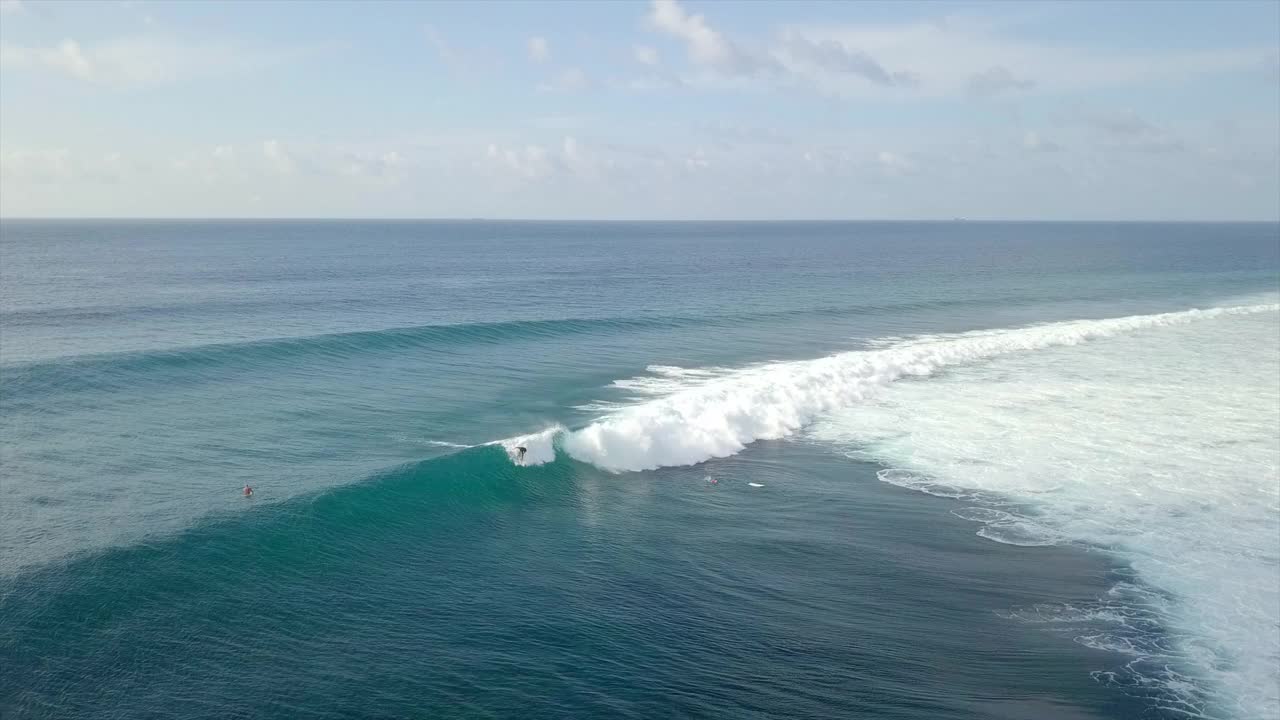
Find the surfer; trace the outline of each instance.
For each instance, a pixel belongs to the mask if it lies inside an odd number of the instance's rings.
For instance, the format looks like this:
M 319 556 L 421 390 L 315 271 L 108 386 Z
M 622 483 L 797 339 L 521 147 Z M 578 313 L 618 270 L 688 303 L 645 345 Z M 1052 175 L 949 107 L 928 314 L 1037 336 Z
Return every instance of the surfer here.
M 524 465 L 524 458 L 528 448 L 521 446 L 516 447 L 517 455 L 517 461 L 520 465 Z
M 243 495 L 246 497 L 251 497 L 253 494 L 253 490 L 250 485 L 246 484 L 243 489 Z

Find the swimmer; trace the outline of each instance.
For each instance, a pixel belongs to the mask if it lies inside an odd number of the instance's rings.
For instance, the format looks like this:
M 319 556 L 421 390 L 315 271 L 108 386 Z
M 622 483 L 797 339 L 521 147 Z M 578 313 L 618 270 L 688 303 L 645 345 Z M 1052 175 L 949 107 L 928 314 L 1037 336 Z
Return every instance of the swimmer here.
M 517 455 L 517 461 L 520 465 L 524 465 L 524 458 L 528 448 L 521 446 L 516 447 Z

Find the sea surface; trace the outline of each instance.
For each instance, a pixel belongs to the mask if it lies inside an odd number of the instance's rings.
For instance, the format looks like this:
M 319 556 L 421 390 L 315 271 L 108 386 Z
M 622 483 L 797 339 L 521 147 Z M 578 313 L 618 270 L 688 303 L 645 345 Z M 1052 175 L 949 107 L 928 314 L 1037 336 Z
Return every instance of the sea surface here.
M 0 717 L 11 718 L 288 718 L 1204 718 L 1264 720 L 1280 717 L 1280 227 L 1275 224 L 314 222 L 32 221 L 0 221 Z

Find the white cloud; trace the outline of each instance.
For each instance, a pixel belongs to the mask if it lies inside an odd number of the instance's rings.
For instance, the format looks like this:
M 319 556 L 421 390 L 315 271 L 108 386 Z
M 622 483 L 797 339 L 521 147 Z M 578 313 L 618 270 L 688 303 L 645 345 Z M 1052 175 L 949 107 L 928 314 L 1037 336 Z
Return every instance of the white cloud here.
M 701 15 L 688 15 L 675 0 L 653 0 L 649 21 L 654 28 L 683 40 L 688 44 L 688 50 L 692 59 L 696 62 L 713 65 L 724 60 L 731 54 L 731 50 L 721 34 L 711 29 Z
M 562 143 L 562 154 L 564 164 L 567 170 L 577 176 L 592 179 L 597 177 L 599 173 L 599 161 L 595 155 L 585 150 L 576 138 L 572 136 L 566 136 Z
M 295 170 L 296 166 L 294 159 L 278 140 L 272 139 L 262 142 L 262 153 L 270 168 L 281 174 L 290 174 Z
M 890 25 L 784 25 L 765 42 L 752 43 L 731 37 L 716 29 L 705 16 L 688 12 L 677 0 L 654 0 L 645 20 L 650 28 L 683 41 L 694 73 L 666 86 L 749 88 L 762 86 L 805 87 L 828 95 L 877 97 L 891 91 L 901 97 L 993 96 L 1011 92 L 1061 93 L 1117 87 L 1217 73 L 1252 72 L 1265 65 L 1275 48 L 1231 48 L 1215 50 L 1136 50 L 1124 52 L 1031 43 L 1007 36 L 1008 28 L 996 24 L 953 20 L 914 22 Z M 652 81 L 631 84 L 650 89 Z
M 786 28 L 770 43 L 761 46 L 735 41 L 711 26 L 705 16 L 689 13 L 675 0 L 653 0 L 647 21 L 650 28 L 684 41 L 690 62 L 703 76 L 682 78 L 676 85 L 707 86 L 716 84 L 743 87 L 755 82 L 789 85 L 806 85 L 828 91 L 842 82 L 854 81 L 881 87 L 911 87 L 919 81 L 916 74 L 907 69 L 889 68 L 865 50 L 827 38 L 817 38 Z
M 21 0 L 0 0 L 0 15 L 15 15 L 25 12 L 26 8 Z
M 939 127 L 922 140 L 917 128 L 872 132 L 809 128 L 789 138 L 766 128 L 691 125 L 673 120 L 659 138 L 610 139 L 605 128 L 446 131 L 442 129 L 402 137 L 335 142 L 291 137 L 247 144 L 204 144 L 174 155 L 125 147 L 19 149 L 7 141 L 0 158 L 5 185 L 0 212 L 13 215 L 275 215 L 558 217 L 751 217 L 1107 217 L 1275 216 L 1280 157 L 1266 117 L 1214 136 L 1215 145 L 1181 127 L 1188 144 L 1181 157 L 1154 152 L 1164 130 L 1132 113 L 1113 113 L 1087 125 L 1086 120 L 1009 135 L 1007 129 Z M 1060 141 L 1066 146 L 1056 154 L 1031 157 Z M 1195 202 L 1209 196 L 1215 204 Z
M 168 161 L 167 168 L 178 174 L 185 181 L 197 181 L 206 185 L 212 185 L 222 183 L 243 183 L 249 181 L 251 176 L 264 168 L 261 164 L 247 168 L 241 161 L 242 157 L 233 145 L 225 144 L 210 148 L 200 148 L 179 154 Z
M 833 146 L 835 147 L 819 147 L 806 150 L 800 156 L 804 169 L 822 176 L 841 174 L 859 167 L 863 163 L 856 157 L 857 153 L 849 148 L 845 147 Z
M 697 65 L 717 70 L 732 75 L 753 73 L 763 69 L 767 64 L 762 58 L 754 57 L 739 48 L 722 34 L 710 27 L 702 15 L 687 13 L 676 0 L 653 0 L 648 20 L 650 26 L 656 30 L 677 38 L 684 42 L 691 61 Z
M 895 25 L 862 25 L 792 26 L 785 31 L 818 42 L 835 42 L 847 49 L 865 52 L 885 66 L 911 73 L 919 79 L 918 92 L 925 96 L 988 95 L 1015 90 L 1042 93 L 1060 93 L 1126 86 L 1213 73 L 1244 71 L 1256 65 L 1266 50 L 1255 48 L 1232 48 L 1217 50 L 1152 50 L 1120 52 L 1058 45 L 1039 45 L 1008 37 L 993 28 L 979 24 L 958 22 L 919 22 Z M 860 90 L 846 85 L 839 89 L 851 92 Z
M 641 168 L 651 168 L 655 157 L 651 150 L 607 144 L 589 144 L 572 135 L 565 135 L 558 145 L 547 146 L 535 143 L 507 146 L 493 141 L 486 145 L 481 165 L 499 173 L 498 177 L 513 180 L 518 184 L 537 182 L 576 183 L 578 187 L 589 187 L 603 192 L 617 191 L 619 182 L 624 185 Z
M 378 151 L 354 151 L 348 150 L 339 152 L 333 163 L 338 174 L 349 177 L 362 183 L 383 186 L 396 185 L 403 180 L 408 163 L 405 157 L 396 150 Z
M 537 180 L 547 177 L 557 170 L 557 165 L 549 150 L 541 145 L 531 144 L 521 147 L 504 148 L 491 142 L 486 149 L 486 157 L 490 164 L 505 170 L 519 179 L 528 180 Z
M 0 153 L 0 176 L 13 182 L 13 190 L 25 185 L 49 185 L 55 189 L 68 183 L 87 182 L 96 184 L 121 182 L 132 167 L 122 153 L 115 150 L 97 153 L 60 147 L 56 148 L 8 150 Z
M 211 38 L 188 44 L 126 16 L 124 21 L 146 37 L 99 42 L 73 31 L 69 38 L 16 35 L 42 5 L 27 2 L 29 18 L 5 16 L 0 58 L 14 101 L 7 105 L 0 168 L 5 177 L 4 212 L 67 214 L 443 214 L 634 217 L 891 215 L 1151 216 L 1205 213 L 1250 217 L 1275 213 L 1280 163 L 1273 113 L 1248 94 L 1262 70 L 1280 71 L 1275 50 L 1184 51 L 1155 42 L 1095 48 L 1043 45 L 1017 27 L 951 21 L 766 27 L 740 36 L 725 5 L 668 1 L 622 12 L 646 17 L 645 35 L 612 47 L 583 37 L 587 55 L 612 53 L 617 66 L 569 65 L 560 35 L 554 48 L 532 28 L 517 31 L 496 51 L 468 45 L 462 30 L 418 35 L 419 59 L 448 74 L 436 57 L 463 69 L 514 61 L 546 92 L 568 93 L 604 87 L 660 88 L 681 96 L 672 104 L 655 97 L 617 118 L 594 115 L 589 97 L 544 97 L 497 114 L 482 111 L 495 100 L 511 99 L 507 82 L 470 84 L 457 109 L 429 128 L 435 99 L 388 137 L 367 137 L 381 128 L 336 114 L 301 119 L 289 134 L 255 126 L 254 116 L 221 96 L 222 84 L 189 86 L 245 121 L 202 137 L 197 126 L 158 134 L 95 135 L 89 114 L 64 134 L 44 126 L 44 104 L 26 97 L 57 80 L 89 99 L 102 95 L 94 88 L 150 86 L 270 63 L 277 55 L 257 52 L 250 62 Z M 1020 98 L 1063 93 L 1032 105 L 998 101 L 955 114 L 950 103 L 895 107 L 892 122 L 883 118 L 881 98 Z M 1204 106 L 1190 115 L 1166 103 L 1154 86 L 1237 71 L 1207 103 L 1207 81 L 1175 88 Z M 755 94 L 726 114 L 692 96 L 700 89 L 741 89 Z M 1141 112 L 1092 113 L 1078 108 L 1119 96 Z M 1209 128 L 1215 118 L 1235 112 L 1241 129 Z M 191 99 L 158 92 L 136 108 Z M 41 83 L 14 83 L 12 72 L 43 74 Z M 847 106 L 805 93 L 872 100 Z M 1178 197 L 1166 205 L 1144 204 L 1157 197 Z M 19 149 L 27 141 L 47 143 L 42 149 Z M 1021 105 L 1024 114 L 1009 117 L 1004 111 Z M 770 113 L 781 102 L 795 112 Z
M 660 64 L 660 58 L 657 50 L 651 46 L 641 45 L 636 45 L 633 49 L 633 55 L 635 60 L 640 63 L 647 66 L 656 66 Z
M 527 45 L 527 50 L 529 58 L 536 63 L 546 63 L 551 57 L 551 53 L 548 41 L 543 37 L 536 36 L 529 39 Z
M 33 48 L 0 43 L 0 67 L 7 69 L 24 69 L 45 68 L 60 72 L 82 80 L 93 81 L 96 74 L 94 66 L 85 57 L 79 44 L 73 40 L 67 39 L 52 47 L 44 48 Z
M 64 75 L 85 82 L 114 87 L 136 87 L 169 83 L 189 78 L 229 72 L 242 72 L 261 68 L 297 56 L 295 51 L 264 51 L 227 45 L 188 43 L 165 37 L 148 36 L 119 39 L 88 46 L 69 38 L 49 47 L 34 47 L 0 43 L 0 66 L 7 70 L 42 70 Z
M 44 182 L 66 178 L 72 174 L 72 158 L 70 150 L 65 148 L 53 149 L 25 149 L 0 151 L 0 174 L 16 180 L 32 182 Z
M 899 176 L 915 172 L 917 168 L 916 164 L 902 155 L 891 151 L 882 150 L 876 154 L 876 161 L 884 173 L 891 176 Z
M 413 163 L 395 147 L 385 144 L 320 144 L 269 139 L 242 151 L 233 145 L 227 144 L 181 153 L 170 160 L 167 167 L 188 179 L 210 184 L 265 186 L 279 185 L 281 176 L 291 176 L 291 183 L 328 182 L 336 178 L 383 186 L 399 183 L 413 168 Z
M 811 40 L 801 35 L 792 33 L 788 35 L 780 46 L 775 47 L 772 51 L 782 64 L 798 76 L 810 76 L 815 73 L 824 73 L 836 76 L 856 77 L 882 87 L 912 87 L 918 83 L 918 77 L 910 71 L 889 69 L 863 50 L 846 46 L 831 40 Z

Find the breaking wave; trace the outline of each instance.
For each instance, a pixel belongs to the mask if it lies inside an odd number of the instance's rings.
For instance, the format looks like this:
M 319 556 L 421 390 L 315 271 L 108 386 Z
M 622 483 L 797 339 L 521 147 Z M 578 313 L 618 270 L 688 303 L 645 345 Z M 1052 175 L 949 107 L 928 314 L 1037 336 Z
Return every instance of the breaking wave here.
M 971 504 L 952 513 L 980 525 L 977 534 L 1000 543 L 1030 547 L 1065 543 L 1082 544 L 1113 553 L 1139 580 L 1120 583 L 1094 607 L 1035 608 L 1010 617 L 1069 628 L 1077 642 L 1130 657 L 1123 667 L 1095 672 L 1096 680 L 1154 698 L 1158 708 L 1180 716 L 1209 718 L 1274 716 L 1280 707 L 1277 575 L 1280 569 L 1280 457 L 1273 439 L 1280 429 L 1276 329 L 1272 318 L 1247 318 L 1280 311 L 1280 304 L 1265 303 L 902 339 L 815 360 L 766 364 L 734 370 L 651 367 L 647 376 L 614 384 L 636 396 L 579 430 L 557 426 L 499 442 L 513 459 L 516 446 L 527 447 L 525 465 L 549 464 L 559 453 L 616 473 L 686 465 L 735 454 L 753 441 L 787 436 L 818 421 L 815 438 L 855 448 L 849 456 L 897 466 L 879 473 L 884 482 Z M 1193 327 L 1197 322 L 1235 318 L 1212 332 Z M 1099 350 L 1069 349 L 1103 338 L 1118 338 Z M 944 374 L 927 385 L 894 381 Z M 1052 355 L 1028 352 L 1061 347 Z
M 1256 304 L 1107 319 L 1060 322 L 1019 328 L 916 337 L 875 349 L 847 352 L 813 360 L 771 363 L 731 371 L 721 368 L 694 370 L 652 365 L 647 376 L 616 382 L 615 386 L 635 392 L 637 401 L 619 406 L 593 406 L 608 411 L 599 420 L 571 432 L 557 426 L 536 433 L 498 442 L 512 452 L 515 446 L 527 446 L 526 463 L 535 464 L 553 461 L 558 447 L 574 458 L 617 473 L 696 464 L 714 458 L 735 455 L 751 442 L 789 436 L 826 413 L 864 401 L 898 379 L 930 376 L 948 368 L 1013 353 L 1077 344 L 1147 329 L 1187 324 L 1224 316 L 1280 311 L 1280 304 Z

